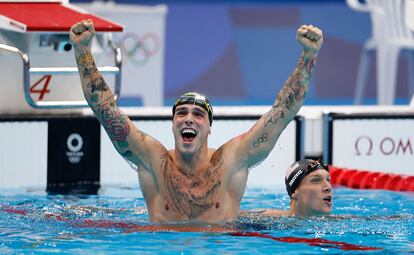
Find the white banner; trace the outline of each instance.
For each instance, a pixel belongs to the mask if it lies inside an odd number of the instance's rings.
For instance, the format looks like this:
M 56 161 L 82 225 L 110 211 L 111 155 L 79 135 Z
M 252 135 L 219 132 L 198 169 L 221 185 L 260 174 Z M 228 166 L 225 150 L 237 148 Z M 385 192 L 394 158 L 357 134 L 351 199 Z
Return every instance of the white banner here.
M 414 156 L 413 152 L 414 126 L 414 119 L 399 119 L 391 118 L 389 119 L 333 119 L 333 126 L 332 149 L 332 163 L 334 166 L 364 170 L 379 171 L 400 174 L 414 175 Z
M 46 121 L 17 122 L 0 122 L 0 142 L 2 146 L 0 157 L 0 189 L 15 188 L 23 188 L 27 187 L 34 188 L 45 188 L 47 183 L 47 171 L 48 125 Z

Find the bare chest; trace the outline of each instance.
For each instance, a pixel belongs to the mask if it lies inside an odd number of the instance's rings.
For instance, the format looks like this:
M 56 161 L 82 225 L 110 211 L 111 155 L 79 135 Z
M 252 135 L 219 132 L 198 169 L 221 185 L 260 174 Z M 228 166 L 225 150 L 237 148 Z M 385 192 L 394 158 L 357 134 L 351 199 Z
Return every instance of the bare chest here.
M 206 215 L 215 214 L 220 215 L 222 212 L 222 204 L 225 199 L 225 195 L 226 191 L 223 185 L 223 161 L 221 159 L 217 161 L 212 161 L 208 167 L 202 171 L 193 175 L 186 175 L 170 160 L 166 160 L 162 167 L 162 178 L 160 194 L 164 205 L 164 213 L 174 215 L 178 218 L 187 219 L 199 219 Z

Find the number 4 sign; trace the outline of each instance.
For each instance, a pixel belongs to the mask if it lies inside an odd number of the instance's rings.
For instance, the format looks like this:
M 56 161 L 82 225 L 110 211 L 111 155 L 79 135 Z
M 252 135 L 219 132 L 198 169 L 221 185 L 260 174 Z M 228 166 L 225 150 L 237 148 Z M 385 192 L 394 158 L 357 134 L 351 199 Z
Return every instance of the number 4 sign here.
M 50 90 L 48 89 L 49 83 L 51 79 L 52 76 L 50 75 L 45 75 L 43 77 L 30 87 L 30 94 L 39 93 L 38 101 L 39 100 L 43 100 L 43 98 L 46 93 L 50 93 Z

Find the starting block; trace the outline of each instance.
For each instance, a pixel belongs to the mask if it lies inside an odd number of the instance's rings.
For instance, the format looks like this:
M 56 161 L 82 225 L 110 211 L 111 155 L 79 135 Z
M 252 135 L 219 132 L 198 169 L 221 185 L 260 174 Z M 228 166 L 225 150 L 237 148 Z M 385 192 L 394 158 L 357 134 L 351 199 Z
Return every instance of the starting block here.
M 113 89 L 116 100 L 119 96 L 121 88 L 121 66 L 122 58 L 120 49 L 115 46 L 108 34 L 123 31 L 123 26 L 90 13 L 78 7 L 72 5 L 67 1 L 0 1 L 0 114 L 41 114 L 54 112 L 67 113 L 80 112 L 82 107 L 88 107 L 84 99 L 72 46 L 69 41 L 69 29 L 74 23 L 87 19 L 92 19 L 97 33 L 92 44 L 92 53 L 98 66 L 99 71 L 103 74 L 106 80 L 114 79 L 107 84 L 115 84 Z M 102 56 L 105 47 L 110 47 L 114 54 L 114 66 L 99 66 L 99 60 Z

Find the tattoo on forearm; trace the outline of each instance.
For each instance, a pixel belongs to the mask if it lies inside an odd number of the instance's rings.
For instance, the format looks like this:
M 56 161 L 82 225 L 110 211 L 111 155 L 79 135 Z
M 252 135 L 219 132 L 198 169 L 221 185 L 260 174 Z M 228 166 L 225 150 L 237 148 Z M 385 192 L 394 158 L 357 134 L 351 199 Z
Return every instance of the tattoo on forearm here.
M 176 167 L 172 161 L 172 159 L 168 153 L 163 155 L 162 168 L 163 179 L 164 183 L 162 185 L 162 195 L 166 203 L 166 208 L 170 208 L 170 207 L 176 211 L 185 215 L 190 219 L 195 219 L 209 209 L 215 204 L 217 208 L 217 203 L 215 200 L 217 191 L 221 184 L 222 169 L 223 161 L 222 149 L 218 149 L 215 153 L 211 161 L 211 165 L 201 173 L 197 173 L 193 176 L 187 176 Z
M 85 78 L 89 78 L 92 74 L 96 74 L 98 71 L 98 70 L 95 65 L 94 62 L 92 67 L 84 67 L 83 70 L 83 77 Z
M 91 75 L 91 81 L 88 83 L 87 87 L 91 89 L 91 94 L 93 94 L 98 91 L 99 92 L 107 91 L 108 89 L 108 87 L 106 83 L 102 77 L 101 76 L 97 77 L 94 76 L 96 75 Z
M 90 52 L 83 53 L 77 57 L 77 62 L 81 69 L 83 79 L 87 80 L 85 93 L 89 92 L 89 102 L 92 109 L 103 126 L 106 130 L 112 142 L 116 145 L 118 150 L 123 157 L 132 157 L 132 152 L 129 148 L 129 144 L 126 139 L 130 132 L 130 128 L 126 116 L 122 114 L 116 105 L 112 93 L 104 93 L 110 90 L 109 89 L 106 83 L 96 67 L 92 56 Z
M 306 93 L 311 74 L 313 70 L 316 63 L 316 57 L 310 58 L 302 56 L 300 57 L 297 67 L 292 74 L 288 79 L 279 94 L 271 110 L 267 115 L 264 124 L 265 128 L 269 124 L 276 124 L 279 120 L 284 118 L 290 112 L 296 113 L 299 107 L 295 107 L 299 102 L 303 100 Z
M 77 63 L 81 66 L 85 68 L 89 68 L 95 65 L 94 62 L 92 54 L 89 51 L 85 53 L 78 56 L 77 59 Z
M 314 68 L 316 64 L 316 57 L 312 58 L 308 58 L 306 62 L 305 60 L 305 63 L 306 69 L 308 73 L 312 73 Z
M 111 140 L 119 146 L 122 150 L 120 152 L 123 157 L 128 157 L 132 156 L 132 152 L 129 149 L 129 144 L 126 139 L 130 132 L 130 127 L 127 120 L 127 117 L 121 113 L 117 107 L 114 107 L 105 102 L 102 106 L 98 113 L 101 120 L 102 125 L 106 128 L 108 134 Z
M 253 146 L 256 147 L 258 147 L 260 144 L 268 142 L 267 141 L 268 135 L 267 133 L 263 133 L 254 143 L 253 141 Z
M 85 79 L 90 79 L 90 80 L 87 84 L 87 89 L 88 87 L 91 91 L 91 95 L 95 95 L 95 92 L 100 92 L 107 91 L 108 87 L 102 76 L 100 74 L 95 64 L 92 56 L 90 52 L 87 52 L 77 57 L 77 61 L 78 63 L 82 68 L 82 73 L 83 71 L 82 77 Z M 95 97 L 91 98 L 94 103 L 98 100 L 97 96 L 93 96 Z
M 265 122 L 264 126 L 267 127 L 268 124 L 276 124 L 278 120 L 278 119 L 283 118 L 284 114 L 284 112 L 282 108 L 280 107 L 281 103 L 279 100 L 280 94 L 279 95 L 276 104 L 273 106 L 270 112 L 266 114 Z

